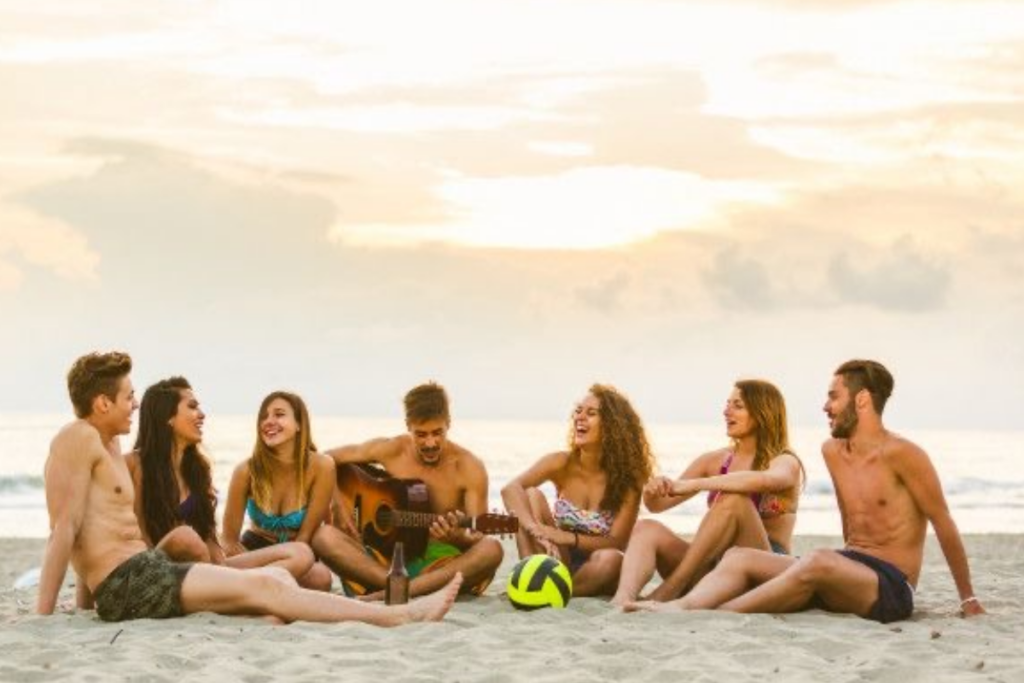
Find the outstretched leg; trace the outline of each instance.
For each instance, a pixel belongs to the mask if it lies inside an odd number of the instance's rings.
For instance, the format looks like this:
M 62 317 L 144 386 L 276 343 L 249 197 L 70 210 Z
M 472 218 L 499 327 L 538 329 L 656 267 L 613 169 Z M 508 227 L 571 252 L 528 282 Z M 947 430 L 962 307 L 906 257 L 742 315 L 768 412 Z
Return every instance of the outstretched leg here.
M 795 561 L 783 572 L 754 589 L 722 604 L 719 609 L 747 613 L 784 613 L 805 610 L 815 598 L 825 610 L 836 612 L 855 614 L 865 618 L 878 598 L 878 575 L 869 567 L 845 557 L 833 550 L 818 549 Z
M 663 524 L 654 520 L 640 520 L 634 527 L 623 559 L 618 587 L 611 604 L 621 607 L 627 603 L 636 600 L 642 589 L 652 577 L 655 570 L 662 576 L 668 576 L 682 561 L 690 545 L 679 537 Z
M 451 609 L 463 579 L 458 573 L 442 590 L 400 606 L 387 606 L 377 603 L 366 603 L 330 593 L 307 590 L 283 581 L 268 571 L 242 571 L 215 565 L 196 564 L 188 571 L 181 588 L 181 603 L 185 613 L 208 611 L 225 614 L 272 615 L 286 622 L 299 621 L 325 622 L 358 621 L 381 626 L 394 626 L 413 621 L 438 621 Z
M 748 547 L 767 551 L 771 549 L 766 532 L 756 509 L 746 494 L 721 494 L 705 515 L 682 561 L 649 596 L 650 599 L 664 602 L 678 597 L 683 594 L 706 574 L 728 548 L 733 546 Z

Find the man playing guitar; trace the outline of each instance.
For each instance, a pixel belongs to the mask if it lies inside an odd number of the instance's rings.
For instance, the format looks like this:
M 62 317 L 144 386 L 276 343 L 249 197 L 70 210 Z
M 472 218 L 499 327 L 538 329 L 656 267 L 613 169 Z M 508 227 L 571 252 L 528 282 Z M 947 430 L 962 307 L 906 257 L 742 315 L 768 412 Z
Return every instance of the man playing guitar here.
M 436 591 L 460 571 L 465 578 L 463 591 L 479 595 L 488 586 L 503 558 L 503 549 L 497 540 L 465 527 L 464 521 L 485 514 L 488 500 L 488 476 L 483 462 L 471 452 L 447 439 L 450 420 L 447 394 L 441 385 L 430 382 L 415 387 L 406 394 L 404 401 L 407 432 L 398 436 L 373 439 L 361 444 L 343 446 L 326 451 L 337 464 L 341 491 L 336 497 L 338 516 L 336 526 L 324 525 L 312 539 L 312 547 L 321 560 L 347 582 L 354 582 L 372 591 L 384 588 L 387 572 L 386 559 L 379 551 L 376 558 L 363 546 L 370 519 L 353 519 L 352 512 L 357 503 L 346 495 L 346 470 L 359 463 L 378 463 L 392 478 L 421 480 L 429 494 L 429 511 L 435 515 L 430 523 L 426 551 L 416 558 L 405 555 L 410 578 L 410 597 Z

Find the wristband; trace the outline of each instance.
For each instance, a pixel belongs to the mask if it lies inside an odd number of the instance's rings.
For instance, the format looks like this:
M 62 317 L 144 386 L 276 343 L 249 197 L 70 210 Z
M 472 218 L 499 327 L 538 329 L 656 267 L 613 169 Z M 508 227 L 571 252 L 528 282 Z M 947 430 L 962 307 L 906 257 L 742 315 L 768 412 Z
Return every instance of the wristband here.
M 966 604 L 971 603 L 979 603 L 978 597 L 972 596 L 965 599 L 960 602 L 960 608 L 962 609 Z

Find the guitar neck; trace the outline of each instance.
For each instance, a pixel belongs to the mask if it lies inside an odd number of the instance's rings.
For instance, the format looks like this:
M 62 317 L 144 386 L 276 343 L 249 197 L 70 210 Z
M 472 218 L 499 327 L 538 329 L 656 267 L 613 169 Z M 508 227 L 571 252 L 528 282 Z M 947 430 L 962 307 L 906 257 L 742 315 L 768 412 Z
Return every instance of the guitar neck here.
M 410 528 L 429 528 L 433 522 L 437 519 L 438 515 L 431 513 L 408 511 L 410 510 L 391 510 L 391 522 L 395 527 Z M 474 518 L 468 517 L 463 517 L 458 521 L 458 526 L 464 528 L 475 528 Z
M 417 512 L 406 510 L 393 510 L 391 513 L 391 521 L 394 526 L 405 528 L 429 528 L 437 517 L 434 513 Z

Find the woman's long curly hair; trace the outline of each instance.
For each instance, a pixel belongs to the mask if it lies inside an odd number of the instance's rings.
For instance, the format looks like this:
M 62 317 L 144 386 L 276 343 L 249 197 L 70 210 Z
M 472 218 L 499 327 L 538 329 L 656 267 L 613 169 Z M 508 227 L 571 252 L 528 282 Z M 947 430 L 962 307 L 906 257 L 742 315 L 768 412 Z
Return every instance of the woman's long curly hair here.
M 307 477 L 311 459 L 311 453 L 317 450 L 312 438 L 309 414 L 305 403 L 298 395 L 285 391 L 275 391 L 263 399 L 258 413 L 256 441 L 250 462 L 250 482 L 251 496 L 259 508 L 266 511 L 272 510 L 273 491 L 272 474 L 275 459 L 273 451 L 264 443 L 261 432 L 261 424 L 266 418 L 271 402 L 277 399 L 285 400 L 292 408 L 299 430 L 294 441 L 293 456 L 297 474 L 297 497 L 300 508 L 307 505 Z
M 169 421 L 176 415 L 185 391 L 192 388 L 184 377 L 172 377 L 155 383 L 146 390 L 141 401 L 139 427 L 134 449 L 138 454 L 142 475 L 141 497 L 143 512 L 142 524 L 153 543 L 158 543 L 167 533 L 185 522 L 178 514 L 181 493 L 173 467 L 173 450 L 175 446 L 175 437 Z M 216 540 L 216 492 L 213 487 L 210 462 L 197 444 L 190 444 L 185 448 L 181 461 L 181 474 L 195 502 L 194 512 L 189 523 L 202 539 Z
M 639 493 L 654 471 L 655 461 L 648 442 L 642 421 L 627 398 L 614 387 L 602 384 L 594 384 L 589 389 L 589 393 L 598 399 L 600 424 L 600 465 L 607 477 L 605 492 L 600 507 L 613 513 L 619 511 L 629 491 Z M 569 448 L 573 456 L 580 455 L 580 448 L 574 445 L 575 420 L 571 420 L 569 435 Z
M 739 391 L 747 410 L 753 419 L 756 441 L 755 457 L 751 469 L 757 471 L 767 470 L 772 460 L 782 454 L 787 453 L 796 457 L 801 468 L 802 479 L 806 480 L 806 474 L 802 463 L 789 444 L 786 406 L 783 396 L 777 387 L 765 380 L 739 380 L 734 385 Z

